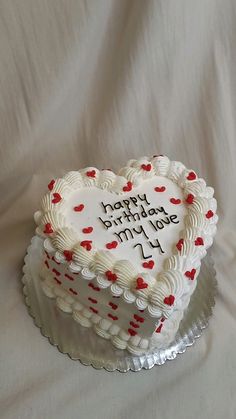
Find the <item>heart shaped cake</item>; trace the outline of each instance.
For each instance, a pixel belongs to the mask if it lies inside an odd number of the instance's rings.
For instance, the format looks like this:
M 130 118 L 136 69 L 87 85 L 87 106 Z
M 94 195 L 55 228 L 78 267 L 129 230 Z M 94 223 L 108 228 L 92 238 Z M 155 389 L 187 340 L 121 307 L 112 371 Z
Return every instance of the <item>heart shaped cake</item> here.
M 110 170 L 101 170 L 91 167 L 67 173 L 63 178 L 49 181 L 47 194 L 42 199 L 42 210 L 35 212 L 35 220 L 38 226 L 35 232 L 45 239 L 43 243 L 44 256 L 41 273 L 42 287 L 47 296 L 55 299 L 57 305 L 64 311 L 72 314 L 73 319 L 85 327 L 92 327 L 97 334 L 110 341 L 119 349 L 126 349 L 132 353 L 137 354 L 148 351 L 151 347 L 166 348 L 173 340 L 196 285 L 202 259 L 212 243 L 218 218 L 216 214 L 216 201 L 213 197 L 214 190 L 210 187 L 191 170 L 186 169 L 182 163 L 169 160 L 166 156 L 161 155 L 129 161 L 117 175 Z

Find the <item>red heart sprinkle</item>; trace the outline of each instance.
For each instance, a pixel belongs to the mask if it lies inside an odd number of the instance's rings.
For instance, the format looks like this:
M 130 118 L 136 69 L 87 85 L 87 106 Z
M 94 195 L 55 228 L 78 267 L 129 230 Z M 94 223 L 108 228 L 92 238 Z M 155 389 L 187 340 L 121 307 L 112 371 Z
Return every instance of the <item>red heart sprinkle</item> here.
M 137 290 L 142 289 L 144 289 L 148 287 L 148 286 L 147 282 L 146 284 L 143 278 L 142 277 L 138 277 L 136 280 L 136 285 L 137 283 L 136 288 Z
M 214 214 L 212 210 L 208 210 L 208 212 L 206 214 L 206 218 L 210 219 L 211 218 L 215 215 Z
M 118 317 L 113 315 L 110 313 L 108 313 L 108 317 L 109 317 L 113 320 L 118 320 Z
M 186 277 L 192 280 L 194 280 L 195 275 L 196 273 L 196 269 L 192 269 L 191 271 L 186 271 L 185 274 Z
M 133 186 L 132 182 L 128 181 L 126 185 L 123 187 L 123 191 L 126 192 L 131 191 Z
M 136 314 L 133 315 L 135 316 L 133 316 L 135 320 L 141 323 L 143 323 L 145 319 L 140 316 Z
M 64 252 L 63 253 L 67 261 L 71 261 L 73 257 L 73 252 L 68 250 L 64 250 Z
M 180 251 L 181 251 L 184 241 L 183 239 L 180 239 L 176 245 L 176 248 Z
M 192 171 L 190 172 L 189 173 L 187 177 L 187 179 L 191 181 L 196 179 L 196 174 Z
M 116 310 L 118 307 L 119 306 L 113 303 L 114 302 L 109 302 L 109 306 L 114 310 Z
M 197 237 L 195 241 L 195 245 L 198 246 L 204 245 L 204 241 L 203 241 L 202 237 Z
M 135 328 L 139 328 L 141 326 L 137 324 L 132 321 L 131 320 L 129 324 L 133 327 Z
M 51 192 L 54 186 L 55 182 L 55 181 L 53 178 L 48 185 L 48 188 Z
M 166 188 L 165 186 L 159 186 L 161 187 L 156 187 L 153 189 L 157 192 L 163 192 L 167 189 Z
M 84 204 L 79 204 L 79 205 L 74 207 L 74 211 L 77 212 L 81 212 L 84 208 Z
M 156 333 L 160 333 L 163 326 L 163 324 L 161 324 L 157 327 L 156 332 Z
M 91 246 L 92 241 L 90 240 L 83 240 L 85 241 L 81 241 L 80 244 L 80 245 L 86 249 L 88 251 L 90 251 L 92 248 L 92 244 Z
M 188 194 L 187 199 L 186 197 L 186 201 L 188 204 L 192 204 L 194 200 L 194 198 L 195 198 L 193 194 Z
M 142 266 L 147 269 L 153 269 L 154 265 L 155 264 L 153 260 L 151 260 L 147 262 L 143 262 Z
M 54 232 L 53 231 L 52 227 L 50 223 L 46 223 L 45 226 L 45 228 L 43 232 L 46 234 L 50 234 Z
M 107 277 L 108 281 L 110 281 L 115 282 L 117 279 L 117 275 L 111 271 L 109 270 L 105 272 L 105 276 Z
M 167 319 L 164 317 L 163 317 L 159 320 L 162 322 L 163 322 Z
M 53 193 L 53 197 L 54 197 L 52 200 L 53 205 L 54 204 L 59 203 L 62 199 L 61 195 L 58 193 Z
M 131 336 L 134 336 L 138 333 L 132 329 L 131 330 L 129 327 L 128 332 Z
M 93 227 L 90 226 L 90 227 L 83 228 L 82 231 L 84 234 L 88 234 L 92 232 L 93 231 Z
M 114 249 L 118 246 L 118 242 L 117 241 L 113 241 L 111 242 L 106 244 L 106 248 L 109 249 Z
M 89 307 L 89 308 L 93 313 L 97 314 L 98 312 L 98 310 L 92 307 Z
M 173 204 L 177 205 L 181 203 L 181 200 L 179 199 L 174 198 L 170 198 L 170 202 Z
M 142 163 L 141 168 L 146 171 L 151 171 L 152 167 L 153 166 L 149 163 L 150 164 L 143 164 Z
M 171 306 L 174 304 L 175 298 L 173 295 L 169 295 L 169 296 L 164 298 L 164 304 Z
M 95 178 L 96 176 L 96 171 L 94 170 L 90 170 L 92 171 L 87 171 L 86 174 L 89 178 L 90 177 Z

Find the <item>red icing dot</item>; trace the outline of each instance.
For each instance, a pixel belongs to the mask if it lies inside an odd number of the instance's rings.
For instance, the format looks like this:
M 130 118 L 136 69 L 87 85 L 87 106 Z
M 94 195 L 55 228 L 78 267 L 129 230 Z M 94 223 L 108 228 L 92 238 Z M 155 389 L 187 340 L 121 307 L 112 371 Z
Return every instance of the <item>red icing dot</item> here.
M 118 320 L 118 317 L 113 315 L 114 314 L 108 313 L 108 318 L 109 316 L 112 320 L 116 321 L 114 320 Z
M 71 276 L 67 274 L 64 275 L 64 276 L 71 281 L 74 281 L 74 278 Z
M 206 214 L 206 218 L 210 219 L 211 218 L 215 215 L 214 214 L 212 210 L 208 210 L 208 212 Z
M 97 300 L 92 298 L 93 297 L 88 297 L 88 300 L 95 304 L 97 304 Z
M 109 306 L 114 310 L 116 310 L 118 307 L 119 306 L 113 303 L 114 302 L 109 302 Z
M 62 274 L 54 268 L 52 270 L 53 274 L 54 273 L 58 276 L 60 276 Z
M 78 294 L 74 289 L 70 288 L 69 287 L 69 291 L 75 295 L 79 295 Z
M 49 269 L 49 265 L 47 260 L 44 261 L 44 262 L 48 269 Z
M 89 307 L 89 308 L 93 313 L 97 314 L 98 312 L 98 310 L 93 307 Z
M 163 326 L 163 324 L 161 324 L 157 327 L 156 332 L 156 333 L 160 333 Z
M 55 276 L 54 279 L 60 286 L 62 282 L 57 278 Z
M 46 223 L 45 226 L 44 231 L 42 231 L 46 234 L 50 234 L 54 232 L 53 231 L 52 227 L 50 223 Z
M 135 323 L 132 321 L 131 320 L 129 324 L 134 328 L 138 328 L 141 326 L 139 324 Z
M 180 239 L 176 245 L 176 248 L 180 251 L 181 251 L 184 241 L 183 239 Z
M 145 319 L 142 317 L 136 314 L 133 315 L 135 316 L 133 316 L 136 321 L 142 323 L 143 323 Z

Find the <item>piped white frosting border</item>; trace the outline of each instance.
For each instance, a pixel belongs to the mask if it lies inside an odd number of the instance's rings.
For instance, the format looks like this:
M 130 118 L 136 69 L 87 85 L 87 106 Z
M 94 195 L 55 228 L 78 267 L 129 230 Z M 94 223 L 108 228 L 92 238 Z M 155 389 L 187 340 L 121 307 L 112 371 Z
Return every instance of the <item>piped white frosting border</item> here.
M 191 295 L 195 287 L 192 281 L 186 279 L 185 272 L 192 269 L 199 271 L 201 260 L 206 254 L 207 248 L 211 246 L 216 230 L 216 224 L 218 220 L 216 213 L 217 203 L 213 197 L 214 189 L 206 186 L 204 179 L 198 178 L 194 171 L 188 169 L 180 162 L 171 161 L 165 156 L 157 156 L 150 158 L 145 157 L 138 160 L 130 160 L 125 167 L 120 170 L 118 175 L 109 170 L 100 171 L 94 167 L 90 167 L 77 171 L 67 173 L 63 178 L 56 180 L 51 191 L 42 198 L 42 210 L 35 213 L 35 220 L 38 225 L 36 232 L 41 236 L 46 237 L 44 244 L 45 250 L 54 254 L 55 259 L 59 262 L 68 264 L 68 269 L 72 272 L 83 271 L 83 275 L 91 279 L 95 277 L 101 289 L 109 287 L 112 295 L 121 296 L 129 303 L 134 303 L 140 310 L 147 309 L 150 315 L 154 317 L 164 316 L 168 318 L 173 315 L 173 311 L 183 311 L 187 295 Z M 136 278 L 143 275 L 129 261 L 117 260 L 109 251 L 93 248 L 89 251 L 80 245 L 78 234 L 66 221 L 64 213 L 68 196 L 72 192 L 81 188 L 95 186 L 102 189 L 119 194 L 125 194 L 123 189 L 130 181 L 134 191 L 144 180 L 153 178 L 155 176 L 165 176 L 181 187 L 185 198 L 190 194 L 194 196 L 193 203 L 188 204 L 188 210 L 184 220 L 185 228 L 179 236 L 183 241 L 180 251 L 174 246 L 173 255 L 165 260 L 163 271 L 158 274 L 156 278 L 149 276 L 148 281 L 149 287 L 143 290 L 135 290 Z M 108 281 L 104 273 L 109 270 L 117 274 L 117 279 L 115 283 Z M 164 303 L 164 297 L 174 294 L 175 300 L 174 304 L 170 306 Z M 53 232 L 49 237 L 43 233 L 44 227 L 48 222 L 52 226 Z M 63 253 L 65 250 L 73 252 L 73 259 L 68 263 Z M 59 194 L 61 199 L 57 204 L 52 203 L 55 193 Z M 203 245 L 195 246 L 195 240 L 200 236 L 203 240 Z M 141 168 L 143 164 L 151 164 L 151 171 L 146 171 Z M 189 173 L 193 173 L 197 177 L 192 180 L 187 179 Z M 87 172 L 95 171 L 95 177 L 88 177 Z M 205 216 L 210 210 L 214 214 L 210 219 Z

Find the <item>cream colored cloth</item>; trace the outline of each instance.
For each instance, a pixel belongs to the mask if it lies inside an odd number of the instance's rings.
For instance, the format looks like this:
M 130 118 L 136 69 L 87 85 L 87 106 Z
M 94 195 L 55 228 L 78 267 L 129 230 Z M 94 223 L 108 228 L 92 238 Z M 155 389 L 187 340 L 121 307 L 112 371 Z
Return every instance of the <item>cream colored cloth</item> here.
M 23 0 L 19 1 L 3 0 L 0 4 L 0 144 L 1 217 L 0 224 L 1 241 L 0 322 L 1 334 L 0 357 L 0 419 L 88 419 L 92 418 L 125 419 L 145 418 L 150 419 L 213 419 L 236 419 L 235 387 L 236 307 L 236 244 L 236 207 L 235 202 L 236 180 L 236 152 L 235 129 L 236 105 L 236 9 L 234 0 L 110 0 Z M 219 204 L 219 231 L 213 251 L 218 276 L 219 292 L 210 326 L 193 347 L 173 361 L 147 372 L 121 374 L 95 370 L 72 361 L 53 348 L 34 325 L 24 306 L 20 281 L 24 254 L 34 232 L 33 213 L 39 206 L 40 198 L 52 176 L 89 165 L 118 169 L 127 159 L 157 153 L 167 154 L 171 159 L 183 161 L 186 166 L 197 171 L 214 187 Z

